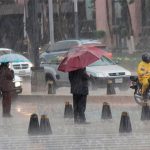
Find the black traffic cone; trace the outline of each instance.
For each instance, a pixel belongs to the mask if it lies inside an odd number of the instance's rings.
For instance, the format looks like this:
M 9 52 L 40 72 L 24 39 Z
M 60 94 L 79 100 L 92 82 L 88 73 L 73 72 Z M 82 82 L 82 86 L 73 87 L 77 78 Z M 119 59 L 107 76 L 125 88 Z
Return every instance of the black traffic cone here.
M 28 133 L 31 134 L 39 134 L 39 126 L 38 115 L 36 114 L 32 114 L 30 118 L 30 120 L 28 129 Z
M 51 126 L 48 118 L 46 115 L 42 115 L 41 117 L 40 124 L 40 133 L 43 134 L 52 134 Z
M 65 105 L 64 114 L 64 118 L 72 118 L 73 116 L 73 110 L 72 105 L 68 102 L 66 102 Z
M 142 120 L 150 120 L 150 108 L 148 104 L 146 103 L 145 102 L 142 106 L 141 119 Z
M 110 107 L 108 103 L 106 102 L 104 102 L 103 105 L 102 110 L 101 119 L 112 119 L 112 116 Z
M 116 94 L 113 82 L 111 82 L 113 81 L 109 79 L 107 82 L 107 95 L 109 95 Z
M 120 123 L 119 132 L 122 133 L 129 132 L 127 133 L 132 132 L 131 121 L 130 123 L 130 118 L 127 112 L 122 112 Z

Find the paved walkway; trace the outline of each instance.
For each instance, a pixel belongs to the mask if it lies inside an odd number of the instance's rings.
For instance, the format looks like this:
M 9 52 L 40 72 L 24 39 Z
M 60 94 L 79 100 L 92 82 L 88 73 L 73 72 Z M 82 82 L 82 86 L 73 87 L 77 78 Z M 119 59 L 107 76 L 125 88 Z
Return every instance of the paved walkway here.
M 123 103 L 111 102 L 109 101 L 112 113 L 112 120 L 101 120 L 102 101 L 88 101 L 87 106 L 86 114 L 87 120 L 91 122 L 91 124 L 85 125 L 74 125 L 73 119 L 63 118 L 64 110 L 64 102 L 69 98 L 64 96 L 61 101 L 59 96 L 58 100 L 57 97 L 48 99 L 39 96 L 38 99 L 33 98 L 24 96 L 25 97 L 20 97 L 12 102 L 12 118 L 3 118 L 0 114 L 0 150 L 73 150 L 136 150 L 149 150 L 150 146 L 150 121 L 140 121 L 141 112 L 141 108 L 134 103 L 129 104 L 129 101 Z M 39 117 L 39 121 L 42 114 L 46 114 L 49 118 L 53 134 L 51 135 L 40 135 L 34 136 L 28 135 L 28 128 L 30 116 L 33 113 L 37 113 Z M 132 133 L 128 134 L 119 134 L 119 127 L 121 114 L 123 111 L 127 111 L 130 117 L 132 126 Z M 107 99 L 104 100 L 107 101 Z M 1 102 L 0 105 L 1 108 Z

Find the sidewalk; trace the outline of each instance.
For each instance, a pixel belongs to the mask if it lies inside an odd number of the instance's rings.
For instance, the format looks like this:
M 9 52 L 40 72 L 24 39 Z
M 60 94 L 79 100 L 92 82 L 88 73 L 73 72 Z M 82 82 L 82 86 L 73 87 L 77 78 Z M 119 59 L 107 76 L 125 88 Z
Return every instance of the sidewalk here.
M 3 118 L 0 114 L 0 150 L 149 150 L 150 146 L 150 130 L 149 121 L 142 122 L 140 119 L 141 113 L 141 108 L 134 103 L 129 103 L 131 98 L 127 96 L 126 97 L 118 96 L 120 103 L 117 102 L 116 96 L 107 96 L 101 97 L 100 101 L 97 96 L 96 99 L 92 99 L 92 97 L 88 97 L 89 99 L 87 103 L 86 116 L 87 120 L 92 123 L 88 125 L 76 125 L 73 123 L 73 119 L 68 119 L 63 117 L 64 111 L 64 104 L 66 100 L 72 101 L 71 96 L 44 96 L 28 95 L 29 96 L 22 95 L 17 98 L 19 99 L 13 100 L 12 107 L 12 118 Z M 53 134 L 51 135 L 40 135 L 34 136 L 28 135 L 28 128 L 30 116 L 33 113 L 37 113 L 39 117 L 39 121 L 42 114 L 46 114 L 49 118 Z M 132 127 L 132 133 L 128 134 L 119 134 L 119 129 L 120 119 L 122 111 L 127 111 L 130 116 Z M 109 102 L 111 108 L 112 114 L 112 120 L 101 120 L 102 102 L 104 101 Z

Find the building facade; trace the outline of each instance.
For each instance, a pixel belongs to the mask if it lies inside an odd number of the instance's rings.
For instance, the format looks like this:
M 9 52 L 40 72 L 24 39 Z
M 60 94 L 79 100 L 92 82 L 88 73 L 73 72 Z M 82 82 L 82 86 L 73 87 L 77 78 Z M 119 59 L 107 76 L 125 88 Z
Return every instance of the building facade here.
M 127 47 L 127 40 L 128 36 L 126 36 L 126 31 L 128 26 L 129 25 L 125 23 L 128 19 L 125 14 L 126 13 L 124 7 L 126 5 L 122 5 L 121 0 L 96 0 L 95 4 L 96 10 L 96 30 L 102 30 L 106 32 L 106 37 L 105 42 L 111 47 L 117 48 L 120 49 L 126 49 Z M 127 0 L 130 16 L 130 21 L 132 33 L 134 37 L 135 49 L 149 49 L 149 45 L 150 39 L 149 40 L 150 34 L 150 1 L 148 0 Z
M 120 49 L 122 50 L 127 49 L 128 43 L 127 43 L 129 35 L 133 35 L 134 39 L 135 47 L 137 49 L 143 49 L 141 48 L 149 49 L 150 47 L 148 43 L 150 42 L 150 0 L 78 0 L 79 34 L 80 38 L 93 38 L 93 31 L 104 31 L 106 34 L 105 38 L 103 38 L 103 42 L 104 42 L 110 47 L 116 49 Z M 73 0 L 63 0 L 60 6 L 53 4 L 54 16 L 55 38 L 56 41 L 61 39 L 74 38 L 74 15 Z M 0 15 L 5 17 L 5 21 L 7 18 L 20 17 L 22 22 L 21 25 L 21 29 L 24 31 L 20 31 L 19 39 L 21 39 L 20 36 L 26 37 L 26 33 L 25 29 L 26 19 L 28 15 L 28 12 L 26 7 L 29 0 L 13 0 L 17 3 L 12 4 L 2 5 L 0 7 Z M 49 29 L 48 20 L 48 0 L 40 0 L 41 6 L 40 13 L 39 18 L 40 16 L 41 37 L 47 42 L 49 38 L 48 27 Z M 2 40 L 0 42 L 7 41 L 7 36 L 3 36 Z M 129 13 L 126 8 L 125 1 L 128 1 L 128 5 Z M 60 27 L 60 22 L 61 24 L 63 28 Z

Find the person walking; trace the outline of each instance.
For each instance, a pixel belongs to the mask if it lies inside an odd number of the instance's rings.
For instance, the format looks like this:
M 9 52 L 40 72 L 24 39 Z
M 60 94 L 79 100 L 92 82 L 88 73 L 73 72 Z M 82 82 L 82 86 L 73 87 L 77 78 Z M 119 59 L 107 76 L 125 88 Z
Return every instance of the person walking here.
M 13 84 L 14 73 L 13 70 L 12 71 L 9 67 L 9 62 L 5 62 L 7 63 L 1 63 L 0 70 L 0 87 L 2 94 L 3 99 L 2 100 L 3 116 L 4 117 L 11 117 L 10 110 L 11 112 L 11 94 L 13 90 L 14 85 Z
M 79 69 L 74 71 L 69 72 L 69 79 L 71 87 L 71 92 L 73 95 L 73 101 L 74 117 L 74 123 L 79 123 L 83 124 L 87 123 L 86 121 L 85 112 L 86 108 L 86 104 L 87 96 L 89 92 L 88 87 L 88 81 L 89 77 L 87 73 L 86 72 L 86 68 L 81 68 L 83 69 Z

